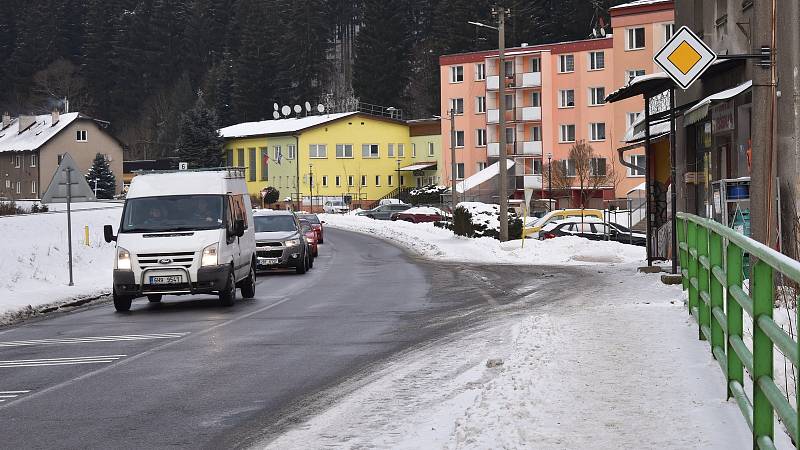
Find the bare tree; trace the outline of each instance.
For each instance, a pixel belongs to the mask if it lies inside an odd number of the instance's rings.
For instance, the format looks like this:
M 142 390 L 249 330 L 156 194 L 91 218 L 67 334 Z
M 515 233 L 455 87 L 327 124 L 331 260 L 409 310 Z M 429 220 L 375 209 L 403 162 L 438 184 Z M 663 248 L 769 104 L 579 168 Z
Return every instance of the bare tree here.
M 614 188 L 619 182 L 619 176 L 614 167 L 613 160 L 610 165 L 606 159 L 597 155 L 592 147 L 584 141 L 579 141 L 570 148 L 568 161 L 553 162 L 553 172 L 552 179 L 553 189 L 565 191 L 578 190 L 578 200 L 574 206 L 585 208 L 589 200 L 605 189 Z
M 61 58 L 56 60 L 44 69 L 37 72 L 33 75 L 33 95 L 35 104 L 38 105 L 37 112 L 46 113 L 57 107 L 63 107 L 65 100 L 69 102 L 69 111 L 90 111 L 93 105 L 85 79 L 78 74 L 78 68 L 68 60 Z

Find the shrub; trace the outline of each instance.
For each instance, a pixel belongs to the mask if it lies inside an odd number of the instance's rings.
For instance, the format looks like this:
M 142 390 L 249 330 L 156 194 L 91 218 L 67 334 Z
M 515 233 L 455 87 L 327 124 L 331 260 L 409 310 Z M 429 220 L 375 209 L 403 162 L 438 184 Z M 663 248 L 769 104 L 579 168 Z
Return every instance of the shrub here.
M 472 215 L 467 209 L 459 205 L 456 208 L 453 214 L 452 229 L 455 234 L 460 236 L 473 237 L 475 234 L 475 230 L 472 221 Z
M 448 190 L 447 186 L 431 185 L 411 190 L 408 194 L 407 201 L 413 205 L 424 205 L 437 204 L 441 203 L 441 195 L 447 192 Z
M 0 216 L 14 215 L 19 214 L 23 214 L 27 212 L 25 209 L 19 206 L 13 201 L 7 202 L 0 202 Z
M 280 197 L 280 192 L 275 188 L 271 186 L 266 187 L 264 200 L 266 204 L 272 204 L 277 202 Z

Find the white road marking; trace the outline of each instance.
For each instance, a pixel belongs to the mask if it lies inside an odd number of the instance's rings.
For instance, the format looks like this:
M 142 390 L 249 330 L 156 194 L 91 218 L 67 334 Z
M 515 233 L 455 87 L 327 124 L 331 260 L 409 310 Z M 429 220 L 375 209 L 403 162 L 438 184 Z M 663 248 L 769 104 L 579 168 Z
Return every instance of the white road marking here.
M 30 392 L 30 390 L 19 390 L 17 391 L 0 391 L 0 402 L 5 402 L 6 400 L 10 400 L 18 397 L 19 395 L 24 394 Z
M 46 366 L 67 365 L 88 364 L 107 363 L 111 363 L 127 355 L 103 355 L 101 356 L 63 358 L 38 359 L 22 360 L 16 360 L 0 361 L 0 368 L 23 367 L 33 367 Z
M 34 340 L 24 340 L 0 342 L 0 347 L 16 347 L 40 345 L 77 344 L 104 342 L 133 341 L 141 340 L 162 339 L 171 339 L 180 338 L 190 333 L 160 333 L 158 334 L 132 335 L 104 336 L 85 337 L 63 338 L 42 339 Z

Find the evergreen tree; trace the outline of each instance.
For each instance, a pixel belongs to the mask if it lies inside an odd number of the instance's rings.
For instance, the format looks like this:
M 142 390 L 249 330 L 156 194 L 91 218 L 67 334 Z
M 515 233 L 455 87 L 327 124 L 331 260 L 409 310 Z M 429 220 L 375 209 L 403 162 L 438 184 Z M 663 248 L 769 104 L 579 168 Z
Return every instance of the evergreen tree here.
M 97 199 L 112 199 L 115 193 L 116 187 L 116 182 L 115 177 L 105 157 L 98 152 L 95 157 L 91 168 L 87 174 L 86 179 L 89 185 L 96 193 Z
M 217 118 L 213 110 L 206 107 L 202 94 L 200 94 L 194 107 L 187 113 L 182 115 L 177 147 L 177 155 L 182 162 L 188 162 L 190 168 L 218 167 L 222 165 L 223 159 L 223 141 L 218 132 Z

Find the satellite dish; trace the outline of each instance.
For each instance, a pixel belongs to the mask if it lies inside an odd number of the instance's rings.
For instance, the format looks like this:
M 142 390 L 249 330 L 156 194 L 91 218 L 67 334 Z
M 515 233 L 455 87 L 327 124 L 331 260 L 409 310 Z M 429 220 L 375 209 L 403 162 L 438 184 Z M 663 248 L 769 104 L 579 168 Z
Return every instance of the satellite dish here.
M 317 110 L 319 113 L 323 113 L 325 110 L 325 106 L 322 104 L 318 104 L 317 106 Z
M 600 33 L 602 37 L 605 37 L 607 33 L 605 28 L 601 28 L 601 29 Z
M 278 111 L 279 110 L 279 106 L 278 103 L 274 103 L 274 111 Z
M 309 102 L 305 102 L 305 108 L 306 112 L 310 112 L 311 110 L 311 106 Z
M 277 111 L 273 111 L 273 115 L 274 119 L 279 119 L 280 117 L 280 113 L 276 110 Z
M 287 116 L 291 114 L 291 108 L 287 105 L 286 105 L 282 107 L 281 111 L 284 116 Z
M 302 107 L 299 105 L 294 105 L 294 112 L 299 114 L 302 110 Z

